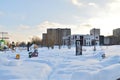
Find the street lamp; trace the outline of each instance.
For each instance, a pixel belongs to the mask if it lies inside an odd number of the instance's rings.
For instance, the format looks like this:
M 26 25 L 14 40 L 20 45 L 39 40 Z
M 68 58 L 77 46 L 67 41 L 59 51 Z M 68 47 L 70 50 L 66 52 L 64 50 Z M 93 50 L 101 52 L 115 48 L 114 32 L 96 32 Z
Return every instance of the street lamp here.
M 96 45 L 95 34 L 95 27 L 94 29 L 94 51 L 96 51 Z
M 6 39 L 10 39 L 6 36 L 3 35 L 7 34 L 6 35 L 9 33 L 5 32 L 0 32 L 1 36 L 0 39 L 3 39 L 1 40 Z

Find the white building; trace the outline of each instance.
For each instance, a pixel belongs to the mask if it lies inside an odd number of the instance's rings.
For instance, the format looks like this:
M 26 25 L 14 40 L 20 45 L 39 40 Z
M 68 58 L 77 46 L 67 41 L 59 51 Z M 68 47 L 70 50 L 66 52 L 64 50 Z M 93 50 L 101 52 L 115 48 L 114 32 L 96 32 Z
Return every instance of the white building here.
M 100 42 L 99 41 L 100 37 L 99 39 L 100 33 L 100 29 L 96 29 L 94 28 L 90 30 L 90 36 L 89 34 L 85 35 L 78 35 L 80 34 L 75 35 L 71 35 L 64 37 L 63 38 L 63 44 L 66 45 L 71 45 L 75 46 L 75 44 L 76 40 L 80 40 L 80 36 L 83 36 L 83 45 L 86 46 L 91 46 L 95 44 L 95 45 L 99 45 Z
M 94 38 L 94 36 L 90 35 L 84 35 L 84 45 L 87 46 L 91 46 L 92 44 L 92 42 Z
M 99 29 L 94 28 L 90 30 L 90 35 L 94 36 L 93 37 L 93 41 L 94 39 L 93 43 L 95 40 L 95 44 L 98 45 L 100 44 L 100 29 Z
M 93 35 L 73 35 L 69 36 L 63 37 L 63 44 L 66 45 L 71 45 L 75 46 L 75 44 L 76 40 L 80 40 L 80 36 L 83 36 L 83 45 L 86 46 L 92 46 L 93 45 L 94 37 Z M 100 45 L 98 43 L 100 42 L 96 41 L 96 45 Z

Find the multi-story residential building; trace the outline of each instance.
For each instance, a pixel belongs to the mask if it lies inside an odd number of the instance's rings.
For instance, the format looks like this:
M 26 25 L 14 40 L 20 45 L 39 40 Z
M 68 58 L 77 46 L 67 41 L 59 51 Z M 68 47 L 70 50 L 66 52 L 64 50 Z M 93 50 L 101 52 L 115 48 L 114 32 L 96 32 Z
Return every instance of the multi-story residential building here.
M 104 37 L 104 45 L 110 45 L 110 38 L 108 37 Z
M 94 36 L 92 35 L 84 35 L 84 44 L 85 46 L 89 46 L 93 45 L 93 42 L 92 41 L 94 40 Z
M 116 28 L 118 29 L 114 29 L 113 32 L 113 36 L 117 36 L 116 37 L 120 36 L 120 28 Z
M 104 37 L 104 45 L 116 45 L 120 44 L 120 28 L 115 29 L 113 31 L 113 35 Z
M 75 46 L 75 44 L 76 40 L 80 40 L 80 37 L 83 36 L 83 46 L 91 46 L 95 43 L 93 43 L 94 39 L 94 36 L 92 35 L 87 35 L 89 34 L 85 35 L 74 35 L 63 37 L 64 45 L 68 45 L 69 44 L 73 46 Z M 100 45 L 98 44 L 96 43 L 96 45 Z
M 94 37 L 92 42 L 96 45 L 99 45 L 100 43 L 99 39 L 100 41 L 100 29 L 99 29 L 94 28 L 90 30 L 90 35 L 92 35 Z
M 120 43 L 120 28 L 116 28 L 118 29 L 114 29 L 113 32 L 113 37 L 111 42 L 114 43 L 112 44 L 119 45 Z M 114 42 L 112 42 L 112 41 L 113 41 Z
M 49 28 L 49 29 L 47 29 L 47 38 L 46 39 L 47 39 L 47 41 L 46 44 L 50 44 L 52 42 L 54 45 L 62 45 L 63 44 L 63 37 L 68 36 L 68 35 L 71 35 L 71 29 L 68 28 L 56 28 L 57 29 Z M 45 39 L 43 39 L 44 41 Z M 43 37 L 44 38 L 44 37 Z
M 83 36 L 83 45 L 86 46 L 99 45 L 100 45 L 100 40 L 102 44 L 103 38 L 101 41 L 100 38 L 101 40 L 100 35 L 100 29 L 96 29 L 94 28 L 90 30 L 90 36 L 89 34 L 85 35 L 74 35 L 63 37 L 64 46 L 65 45 L 66 45 L 70 44 L 75 46 L 75 44 L 76 40 L 80 40 L 80 36 Z
M 118 38 L 114 36 L 108 36 L 104 38 L 104 44 L 107 45 L 116 45 L 120 44 L 120 42 Z
M 100 45 L 104 45 L 104 37 L 105 36 L 101 35 L 99 37 L 99 43 Z
M 63 37 L 63 44 L 66 45 L 71 45 L 75 46 L 75 44 L 76 40 L 80 40 L 80 36 L 84 36 L 82 35 L 71 35 Z
M 44 33 L 42 35 L 42 46 L 47 46 L 47 35 L 48 34 Z
M 109 36 L 106 36 L 104 39 L 104 44 L 107 45 L 119 45 L 120 43 L 120 28 L 115 29 L 113 31 L 113 35 Z

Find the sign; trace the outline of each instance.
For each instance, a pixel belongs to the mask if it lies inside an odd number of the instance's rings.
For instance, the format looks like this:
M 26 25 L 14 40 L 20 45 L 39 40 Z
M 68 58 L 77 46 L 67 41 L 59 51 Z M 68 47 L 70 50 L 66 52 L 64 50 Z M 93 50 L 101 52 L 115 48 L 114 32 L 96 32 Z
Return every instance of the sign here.
M 82 55 L 82 49 L 81 40 L 76 40 L 76 57 L 78 55 Z
M 80 36 L 80 44 L 82 47 L 83 43 L 83 36 Z

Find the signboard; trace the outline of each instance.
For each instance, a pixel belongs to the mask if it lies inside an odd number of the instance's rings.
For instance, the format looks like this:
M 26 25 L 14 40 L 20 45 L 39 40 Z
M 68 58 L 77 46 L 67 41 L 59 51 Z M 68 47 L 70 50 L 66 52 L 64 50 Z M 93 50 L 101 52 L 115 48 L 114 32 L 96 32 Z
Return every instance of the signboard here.
M 83 43 L 83 36 L 80 36 L 80 44 L 82 47 Z
M 83 36 L 80 36 L 80 40 L 76 40 L 76 55 L 82 55 L 82 51 L 83 41 Z
M 82 40 L 76 40 L 76 55 L 82 55 L 82 46 L 80 41 Z

